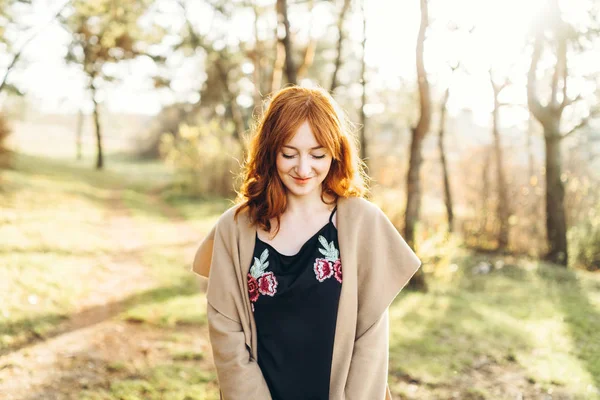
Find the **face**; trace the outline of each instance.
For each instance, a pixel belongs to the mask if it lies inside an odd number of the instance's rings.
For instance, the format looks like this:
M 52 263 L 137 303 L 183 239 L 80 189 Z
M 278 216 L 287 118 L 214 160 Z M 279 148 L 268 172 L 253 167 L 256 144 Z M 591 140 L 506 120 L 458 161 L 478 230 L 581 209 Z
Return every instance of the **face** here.
M 307 120 L 298 129 L 295 134 L 289 142 L 285 144 L 278 154 L 276 164 L 279 176 L 285 186 L 288 190 L 288 194 L 299 196 L 316 195 L 320 196 L 321 192 L 321 185 L 328 173 L 332 162 L 332 156 L 327 149 L 321 146 L 317 141 Z

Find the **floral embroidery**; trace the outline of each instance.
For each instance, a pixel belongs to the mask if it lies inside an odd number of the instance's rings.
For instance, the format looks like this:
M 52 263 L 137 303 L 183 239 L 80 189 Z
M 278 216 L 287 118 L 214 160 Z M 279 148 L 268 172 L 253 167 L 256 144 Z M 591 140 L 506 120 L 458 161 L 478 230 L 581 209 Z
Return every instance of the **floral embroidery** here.
M 336 260 L 334 263 L 333 270 L 334 268 L 334 276 L 336 280 L 340 283 L 342 283 L 342 269 L 341 262 L 340 260 Z
M 253 302 L 257 301 L 258 297 L 259 297 L 258 284 L 257 280 L 250 274 L 248 274 L 248 285 L 249 295 L 251 302 Z
M 250 302 L 255 303 L 258 299 L 260 294 L 271 296 L 271 297 L 275 295 L 278 284 L 276 277 L 272 272 L 265 272 L 269 264 L 268 258 L 269 254 L 268 248 L 266 249 L 261 254 L 260 258 L 254 257 L 254 262 L 250 269 L 248 276 L 248 287 Z M 254 310 L 254 304 L 252 304 L 253 312 Z
M 321 282 L 328 278 L 332 276 L 334 272 L 332 266 L 329 261 L 323 258 L 318 258 L 315 260 L 314 269 L 317 280 Z
M 330 244 L 321 234 L 318 239 L 323 248 L 318 248 L 319 252 L 325 256 L 325 258 L 316 258 L 314 266 L 314 270 L 316 277 L 319 282 L 322 282 L 334 275 L 337 281 L 341 283 L 342 281 L 342 268 L 339 256 L 339 250 L 337 250 L 333 240 Z
M 261 294 L 270 296 L 272 297 L 276 293 L 276 289 L 278 285 L 275 275 L 271 272 L 269 272 L 264 274 L 259 278 L 258 283 L 258 289 Z

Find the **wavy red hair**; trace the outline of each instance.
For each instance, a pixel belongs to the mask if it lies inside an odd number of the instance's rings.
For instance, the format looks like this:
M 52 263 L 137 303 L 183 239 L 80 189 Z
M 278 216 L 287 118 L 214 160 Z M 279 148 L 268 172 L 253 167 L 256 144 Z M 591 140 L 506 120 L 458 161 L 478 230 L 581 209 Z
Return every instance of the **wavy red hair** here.
M 326 148 L 332 156 L 332 163 L 328 174 L 322 184 L 321 198 L 325 201 L 324 195 L 328 195 L 336 200 L 341 197 L 362 197 L 366 192 L 365 176 L 362 162 L 357 155 L 357 148 L 355 140 L 350 134 L 347 121 L 344 114 L 331 96 L 324 89 L 293 86 L 277 91 L 270 100 L 267 109 L 256 125 L 242 173 L 243 182 L 236 201 L 241 204 L 236 211 L 236 215 L 248 208 L 250 221 L 270 233 L 272 219 L 277 219 L 277 232 L 281 217 L 287 206 L 286 189 L 277 172 L 276 159 L 283 146 L 292 139 L 301 124 L 308 121 L 318 143 Z

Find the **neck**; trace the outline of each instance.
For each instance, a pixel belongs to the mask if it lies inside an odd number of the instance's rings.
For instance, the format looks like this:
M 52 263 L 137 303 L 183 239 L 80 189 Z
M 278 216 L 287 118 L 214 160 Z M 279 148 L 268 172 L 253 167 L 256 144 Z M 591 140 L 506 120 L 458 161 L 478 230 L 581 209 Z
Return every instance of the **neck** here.
M 287 199 L 287 206 L 286 213 L 293 214 L 310 215 L 323 210 L 324 207 L 330 207 L 321 200 L 321 190 L 310 195 L 297 197 L 292 195 L 288 194 Z M 327 201 L 331 200 L 326 197 L 325 198 Z

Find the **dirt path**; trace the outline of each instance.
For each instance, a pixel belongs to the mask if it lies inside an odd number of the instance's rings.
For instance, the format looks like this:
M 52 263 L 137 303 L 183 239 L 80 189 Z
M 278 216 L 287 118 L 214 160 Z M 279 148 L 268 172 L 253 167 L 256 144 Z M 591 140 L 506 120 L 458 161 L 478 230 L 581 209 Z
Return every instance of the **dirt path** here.
M 141 255 L 148 244 L 122 200 L 123 191 L 115 190 L 108 199 L 106 220 L 114 242 L 114 252 L 103 260 L 103 268 L 86 277 L 96 283 L 93 290 L 80 300 L 74 314 L 49 335 L 11 349 L 0 356 L 0 397 L 4 400 L 47 399 L 76 399 L 82 389 L 107 386 L 111 380 L 124 373 L 132 374 L 130 369 L 142 368 L 169 355 L 161 350 L 160 343 L 169 330 L 124 322 L 114 318 L 126 309 L 127 301 L 133 296 L 155 288 L 157 284 L 142 263 Z M 192 245 L 199 234 L 182 219 L 177 217 L 176 211 L 160 201 L 155 195 L 150 200 L 160 206 L 161 211 L 178 225 L 178 240 Z M 185 328 L 195 330 L 196 343 L 190 343 L 196 349 L 203 349 L 209 354 L 205 328 Z M 113 365 L 117 358 L 127 364 L 128 371 L 122 371 Z

